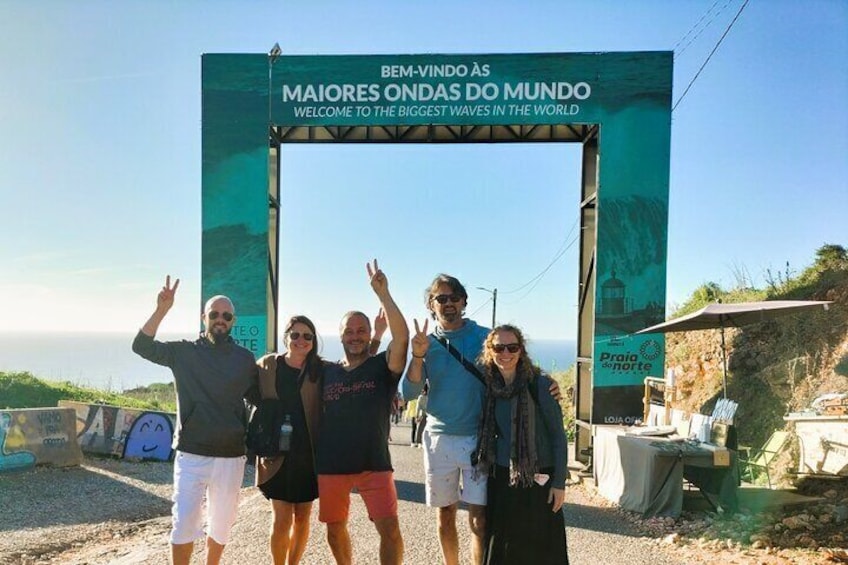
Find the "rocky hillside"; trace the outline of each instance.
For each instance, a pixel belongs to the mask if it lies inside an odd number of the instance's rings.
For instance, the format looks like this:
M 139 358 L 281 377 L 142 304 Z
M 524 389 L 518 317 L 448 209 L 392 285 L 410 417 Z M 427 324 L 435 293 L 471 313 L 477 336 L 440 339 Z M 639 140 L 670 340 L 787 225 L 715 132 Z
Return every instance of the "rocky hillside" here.
M 740 444 L 761 446 L 774 430 L 787 427 L 783 417 L 788 413 L 808 408 L 814 399 L 826 393 L 848 393 L 848 253 L 842 246 L 826 245 L 818 251 L 815 263 L 798 276 L 777 281 L 768 290 L 745 289 L 741 292 L 724 292 L 710 283 L 701 289 L 704 299 L 720 298 L 725 302 L 768 299 L 819 300 L 834 301 L 827 311 L 819 310 L 790 315 L 754 325 L 726 330 L 728 358 L 728 397 L 739 404 L 735 421 Z M 712 413 L 714 402 L 721 397 L 722 375 L 720 336 L 718 330 L 666 334 L 667 366 L 674 369 L 678 387 L 675 406 L 690 412 Z M 797 453 L 790 450 L 777 465 L 787 482 L 791 477 L 787 470 L 797 468 Z M 696 310 L 699 304 L 688 304 L 686 310 Z

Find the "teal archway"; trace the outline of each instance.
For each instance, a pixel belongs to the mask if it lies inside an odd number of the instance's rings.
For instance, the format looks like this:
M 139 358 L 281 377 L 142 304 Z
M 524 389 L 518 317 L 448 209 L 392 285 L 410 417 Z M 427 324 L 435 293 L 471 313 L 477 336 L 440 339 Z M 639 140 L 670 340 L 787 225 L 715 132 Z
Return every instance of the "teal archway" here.
M 589 445 L 591 424 L 630 423 L 642 415 L 642 385 L 645 375 L 662 375 L 664 343 L 658 336 L 629 336 L 634 331 L 664 320 L 669 179 L 672 52 L 326 56 L 282 56 L 275 54 L 204 54 L 202 61 L 203 162 L 202 195 L 202 297 L 225 292 L 237 302 L 240 315 L 233 336 L 258 355 L 277 348 L 279 193 L 280 146 L 290 143 L 507 143 L 570 142 L 582 144 L 581 220 L 576 407 L 578 453 Z

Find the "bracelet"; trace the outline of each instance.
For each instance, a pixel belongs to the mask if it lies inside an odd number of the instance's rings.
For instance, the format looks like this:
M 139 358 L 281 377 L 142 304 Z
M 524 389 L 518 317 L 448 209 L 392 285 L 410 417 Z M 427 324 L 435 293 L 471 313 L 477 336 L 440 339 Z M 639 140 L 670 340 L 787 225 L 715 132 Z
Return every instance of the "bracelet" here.
M 413 353 L 412 356 L 413 358 L 424 359 L 425 357 L 425 355 L 418 356 Z

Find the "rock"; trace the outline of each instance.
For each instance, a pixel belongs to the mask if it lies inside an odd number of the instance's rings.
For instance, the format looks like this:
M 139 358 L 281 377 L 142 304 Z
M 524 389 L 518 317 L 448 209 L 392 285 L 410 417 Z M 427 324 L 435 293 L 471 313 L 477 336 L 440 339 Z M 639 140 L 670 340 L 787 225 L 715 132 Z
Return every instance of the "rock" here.
M 677 544 L 680 539 L 680 534 L 676 533 L 672 533 L 664 537 L 662 541 L 663 544 L 670 545 Z
M 815 543 L 815 540 L 811 537 L 807 535 L 800 535 L 796 540 L 796 545 L 800 547 L 809 547 L 811 543 Z
M 801 515 L 797 516 L 790 516 L 782 520 L 781 523 L 789 529 L 796 530 L 808 527 L 808 523 L 801 517 L 805 515 Z
M 823 493 L 823 497 L 830 499 L 835 499 L 838 495 L 838 491 L 834 489 L 832 489 Z
M 760 543 L 764 545 L 770 545 L 770 537 L 765 534 L 754 534 L 749 538 L 752 543 Z
M 848 520 L 848 505 L 839 505 L 834 508 L 834 517 L 835 523 L 840 524 Z

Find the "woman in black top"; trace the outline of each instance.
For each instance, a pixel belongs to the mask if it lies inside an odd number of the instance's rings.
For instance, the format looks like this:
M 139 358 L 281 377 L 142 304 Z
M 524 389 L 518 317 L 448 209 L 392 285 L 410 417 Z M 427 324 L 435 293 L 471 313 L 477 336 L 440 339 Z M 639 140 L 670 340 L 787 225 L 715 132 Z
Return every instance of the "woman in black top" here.
M 287 417 L 293 427 L 288 454 L 270 458 L 261 458 L 257 465 L 257 484 L 262 493 L 272 504 L 272 523 L 270 539 L 270 549 L 274 565 L 295 564 L 300 561 L 308 541 L 312 503 L 318 496 L 313 447 L 316 443 L 320 413 L 321 384 L 323 372 L 323 363 L 316 350 L 317 337 L 314 324 L 306 316 L 293 316 L 284 329 L 285 355 L 268 355 L 259 360 L 260 374 L 260 387 L 264 401 L 274 398 L 283 422 Z M 269 390 L 269 382 L 273 382 L 273 390 Z

